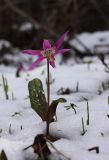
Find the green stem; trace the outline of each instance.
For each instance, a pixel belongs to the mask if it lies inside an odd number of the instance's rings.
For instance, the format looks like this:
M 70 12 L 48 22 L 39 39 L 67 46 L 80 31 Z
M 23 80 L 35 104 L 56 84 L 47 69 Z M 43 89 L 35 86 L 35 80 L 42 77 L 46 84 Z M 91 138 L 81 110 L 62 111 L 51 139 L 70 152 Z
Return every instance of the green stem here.
M 48 109 L 49 111 L 50 101 L 50 79 L 49 66 L 49 60 L 47 58 L 47 99 L 48 105 Z M 46 135 L 49 136 L 49 121 L 47 121 L 46 124 L 47 126 L 46 131 Z
M 89 105 L 87 100 L 87 125 L 89 125 Z

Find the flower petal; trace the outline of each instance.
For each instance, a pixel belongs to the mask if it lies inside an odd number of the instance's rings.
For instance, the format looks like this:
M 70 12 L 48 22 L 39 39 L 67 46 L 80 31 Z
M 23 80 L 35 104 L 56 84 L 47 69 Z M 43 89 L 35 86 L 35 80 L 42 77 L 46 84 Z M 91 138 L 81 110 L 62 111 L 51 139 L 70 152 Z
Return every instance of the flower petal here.
M 38 58 L 29 68 L 29 70 L 31 70 L 35 68 L 44 58 L 42 57 Z
M 41 54 L 41 50 L 34 50 L 28 49 L 30 50 L 25 50 L 21 51 L 22 53 L 27 54 L 36 55 L 40 55 Z
M 63 54 L 71 50 L 72 49 L 60 49 L 62 50 L 58 50 L 55 54 Z
M 49 63 L 54 69 L 55 67 L 55 62 L 53 61 L 49 61 Z
M 51 48 L 51 45 L 49 41 L 45 39 L 43 42 L 43 50 L 47 50 L 45 49 Z
M 54 48 L 55 46 L 58 50 L 60 48 L 62 44 L 65 39 L 65 38 L 68 34 L 69 31 L 66 32 L 58 39 L 54 45 Z

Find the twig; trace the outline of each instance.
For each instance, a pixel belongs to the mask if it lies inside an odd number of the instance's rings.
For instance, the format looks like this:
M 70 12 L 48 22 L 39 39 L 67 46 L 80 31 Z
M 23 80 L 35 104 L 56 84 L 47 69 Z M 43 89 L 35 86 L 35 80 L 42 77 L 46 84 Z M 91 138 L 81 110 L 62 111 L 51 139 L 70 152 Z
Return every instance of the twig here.
M 84 48 L 86 52 L 90 53 L 92 56 L 92 53 L 88 47 L 87 49 L 87 46 L 78 38 L 77 37 L 75 34 L 75 38 L 80 45 Z
M 100 59 L 102 63 L 106 68 L 107 69 L 109 70 L 109 66 L 106 64 L 104 55 L 101 54 L 97 57 Z
M 24 151 L 31 147 L 33 148 L 34 152 L 34 153 L 38 154 L 39 158 L 39 159 L 44 160 L 48 160 L 48 156 L 52 153 L 51 152 L 48 147 L 46 143 L 46 141 L 43 134 L 40 134 L 36 136 L 34 140 L 33 144 L 23 149 Z
M 72 160 L 66 156 L 55 148 L 55 146 L 50 142 L 52 141 L 49 141 L 45 136 L 45 139 L 51 146 L 57 153 L 58 154 L 59 154 L 66 158 L 68 160 Z
M 99 146 L 94 146 L 96 147 L 89 148 L 88 151 L 92 151 L 95 150 L 98 155 L 99 151 Z

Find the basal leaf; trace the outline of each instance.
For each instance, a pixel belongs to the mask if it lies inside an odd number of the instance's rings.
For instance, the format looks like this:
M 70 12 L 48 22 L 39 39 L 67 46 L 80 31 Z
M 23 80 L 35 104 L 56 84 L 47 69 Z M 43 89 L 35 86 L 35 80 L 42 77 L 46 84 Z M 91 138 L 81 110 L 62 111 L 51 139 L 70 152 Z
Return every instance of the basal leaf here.
M 29 93 L 30 100 L 31 104 L 31 106 L 35 111 L 41 118 L 44 122 L 46 119 L 47 109 L 48 111 L 47 106 L 47 104 L 44 92 L 43 87 L 41 80 L 37 79 L 34 79 L 30 81 L 28 85 Z
M 67 101 L 65 100 L 67 99 L 61 98 L 58 99 L 53 101 L 52 102 L 49 109 L 47 116 L 47 119 L 50 123 L 53 119 L 53 118 L 56 114 L 56 110 L 59 103 L 63 103 Z

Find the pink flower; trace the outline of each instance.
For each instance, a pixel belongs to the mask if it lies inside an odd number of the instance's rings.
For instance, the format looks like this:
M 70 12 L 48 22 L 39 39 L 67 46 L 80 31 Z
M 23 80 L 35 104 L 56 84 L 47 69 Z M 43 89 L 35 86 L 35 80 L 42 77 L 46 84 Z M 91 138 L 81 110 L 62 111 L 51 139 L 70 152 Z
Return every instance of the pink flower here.
M 58 39 L 56 43 L 52 46 L 51 45 L 49 41 L 45 39 L 43 42 L 43 49 L 41 50 L 33 50 L 29 49 L 27 50 L 23 50 L 22 53 L 27 54 L 34 55 L 38 55 L 39 57 L 29 68 L 29 70 L 31 70 L 35 68 L 42 60 L 47 59 L 49 60 L 49 63 L 54 69 L 55 65 L 55 55 L 60 54 L 64 54 L 66 52 L 70 51 L 70 49 L 60 49 L 61 46 L 64 40 L 68 33 L 68 31 L 66 32 Z

